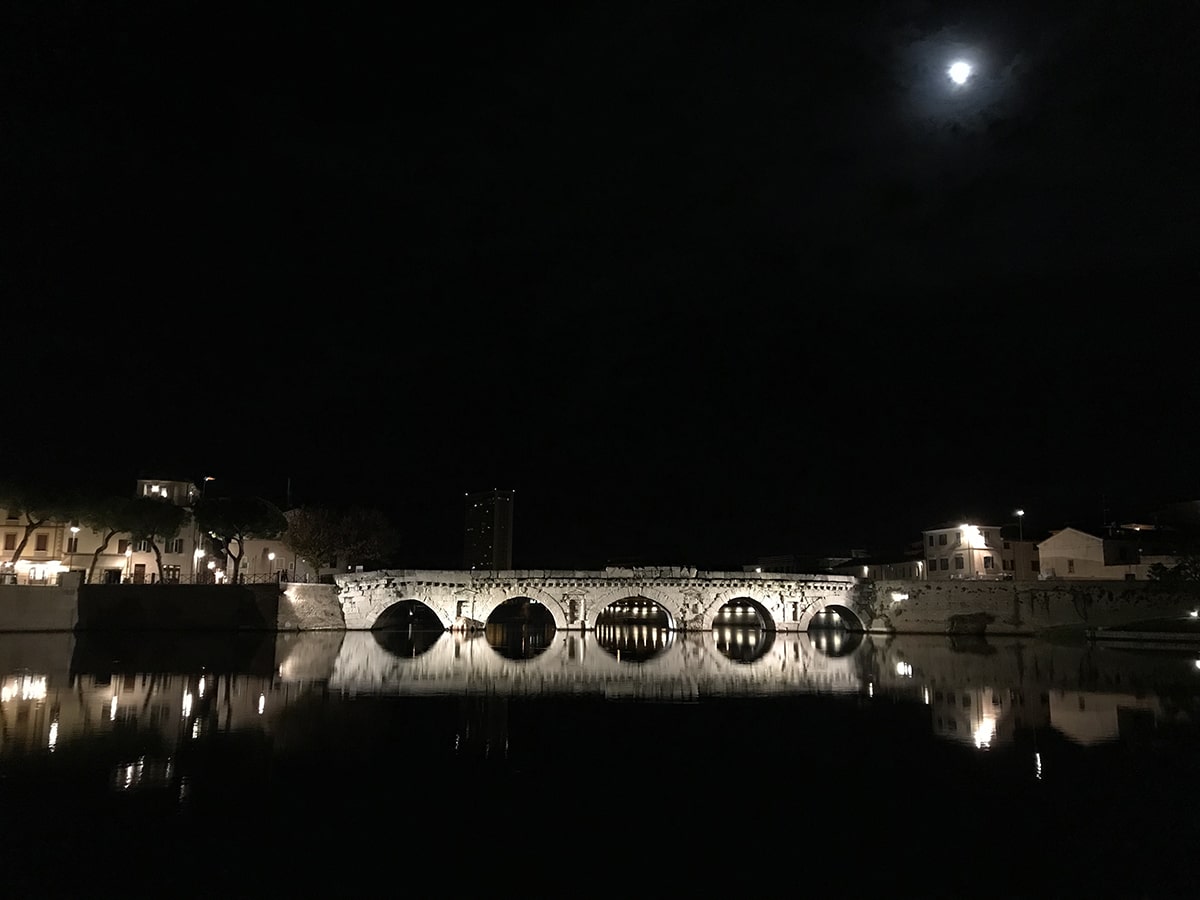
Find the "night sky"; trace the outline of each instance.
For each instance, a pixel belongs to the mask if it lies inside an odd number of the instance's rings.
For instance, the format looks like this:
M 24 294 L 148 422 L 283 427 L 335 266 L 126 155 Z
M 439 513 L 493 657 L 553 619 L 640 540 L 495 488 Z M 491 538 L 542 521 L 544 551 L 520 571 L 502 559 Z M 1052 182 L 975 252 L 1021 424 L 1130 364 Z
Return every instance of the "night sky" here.
M 1023 506 L 1027 530 L 1144 517 L 1159 503 L 1198 498 L 1196 300 L 1200 295 L 1200 6 L 1193 2 L 595 3 L 504 5 L 309 3 L 76 3 L 18 0 L 0 11 L 0 200 L 7 236 L 0 244 L 0 330 L 4 371 L 0 473 L 65 472 L 127 490 L 138 473 L 218 478 L 211 488 L 377 506 L 398 521 L 409 567 L 459 563 L 464 491 L 514 488 L 516 566 L 598 568 L 612 561 L 725 568 L 777 553 L 891 552 L 918 538 L 921 528 L 968 516 L 1004 524 Z M 960 88 L 946 74 L 956 58 L 975 68 Z

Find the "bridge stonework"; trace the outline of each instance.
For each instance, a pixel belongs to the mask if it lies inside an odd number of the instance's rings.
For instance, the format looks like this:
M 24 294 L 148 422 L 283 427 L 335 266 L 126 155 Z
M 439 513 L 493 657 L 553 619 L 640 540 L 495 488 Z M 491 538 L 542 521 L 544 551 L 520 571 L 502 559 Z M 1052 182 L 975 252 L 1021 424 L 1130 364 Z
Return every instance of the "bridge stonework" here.
M 648 599 L 666 611 L 672 631 L 711 630 L 722 607 L 732 601 L 749 601 L 761 616 L 765 629 L 777 631 L 807 631 L 814 615 L 827 608 L 836 608 L 850 627 L 861 631 L 864 625 L 854 613 L 855 577 L 811 574 L 704 572 L 689 568 L 651 567 L 643 568 L 609 568 L 602 571 L 537 570 L 491 571 L 419 570 L 386 570 L 334 576 L 346 629 L 369 630 L 386 610 L 399 602 L 418 601 L 434 612 L 445 628 L 479 629 L 502 603 L 525 598 L 547 608 L 557 629 L 586 631 L 594 628 L 597 617 L 611 604 L 627 600 Z

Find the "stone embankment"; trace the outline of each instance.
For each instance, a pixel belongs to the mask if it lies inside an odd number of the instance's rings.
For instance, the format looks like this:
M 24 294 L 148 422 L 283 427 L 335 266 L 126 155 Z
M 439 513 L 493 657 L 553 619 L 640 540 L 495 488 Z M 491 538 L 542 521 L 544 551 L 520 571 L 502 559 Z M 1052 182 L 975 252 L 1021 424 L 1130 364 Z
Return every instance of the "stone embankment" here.
M 928 581 L 886 580 L 877 582 L 862 581 L 854 588 L 852 609 L 868 632 L 883 633 L 1031 635 L 1062 629 L 1073 629 L 1082 634 L 1151 619 L 1184 617 L 1200 609 L 1200 584 L 1135 581 Z M 112 629 L 321 631 L 346 629 L 336 585 L 288 584 L 234 586 L 110 585 L 21 586 L 0 585 L 0 632 L 46 632 Z
M 1200 608 L 1200 583 L 1170 583 L 1150 581 L 930 581 L 886 580 L 860 583 L 856 591 L 856 610 L 868 631 L 903 633 L 989 634 L 1035 634 L 1058 629 L 1085 630 L 1125 625 L 1148 619 L 1185 616 Z

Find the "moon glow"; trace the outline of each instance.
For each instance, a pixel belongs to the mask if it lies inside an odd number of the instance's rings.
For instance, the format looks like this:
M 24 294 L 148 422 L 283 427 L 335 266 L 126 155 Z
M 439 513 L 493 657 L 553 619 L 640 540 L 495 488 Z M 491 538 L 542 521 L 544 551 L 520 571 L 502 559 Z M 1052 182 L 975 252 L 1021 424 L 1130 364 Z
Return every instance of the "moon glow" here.
M 969 63 L 962 61 L 956 61 L 948 69 L 948 75 L 955 84 L 962 85 L 967 81 L 971 74 L 972 68 Z

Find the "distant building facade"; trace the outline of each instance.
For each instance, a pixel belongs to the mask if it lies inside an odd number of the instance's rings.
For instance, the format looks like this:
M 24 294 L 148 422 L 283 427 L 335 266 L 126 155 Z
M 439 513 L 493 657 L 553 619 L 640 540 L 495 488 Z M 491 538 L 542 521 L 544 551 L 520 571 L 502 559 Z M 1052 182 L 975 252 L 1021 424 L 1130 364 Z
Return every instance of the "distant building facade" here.
M 1099 579 L 1130 580 L 1148 577 L 1149 564 L 1142 562 L 1136 542 L 1124 536 L 1102 537 L 1071 527 L 1067 527 L 1053 533 L 1038 544 L 1042 577 L 1057 579 Z
M 90 573 L 92 583 L 153 583 L 159 580 L 158 560 L 148 541 L 135 540 L 127 533 L 114 533 L 106 545 L 103 534 L 76 520 L 47 520 L 30 529 L 32 522 L 19 511 L 0 509 L 0 581 L 21 584 L 55 584 L 64 572 L 79 572 L 86 583 Z M 190 510 L 177 536 L 159 542 L 162 564 L 162 582 L 174 582 L 197 579 L 198 568 L 205 564 L 208 542 L 197 532 Z M 197 487 L 187 480 L 137 479 L 134 497 L 154 499 L 186 508 L 190 507 L 198 495 Z
M 931 580 L 958 579 L 1003 578 L 1004 568 L 1002 564 L 1003 543 L 1000 526 L 965 524 L 923 530 L 922 543 L 926 566 L 927 578 Z
M 464 551 L 463 564 L 465 569 L 501 571 L 512 569 L 512 547 L 514 491 L 493 490 L 479 493 L 469 493 L 465 495 Z

